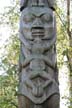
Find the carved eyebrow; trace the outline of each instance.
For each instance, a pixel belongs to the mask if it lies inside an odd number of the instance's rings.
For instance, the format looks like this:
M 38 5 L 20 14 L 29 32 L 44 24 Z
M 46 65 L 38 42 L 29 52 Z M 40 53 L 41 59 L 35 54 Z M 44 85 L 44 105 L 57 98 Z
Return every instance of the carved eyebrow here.
M 31 14 L 35 17 L 41 17 L 46 13 L 39 14 L 37 15 L 34 13 Z

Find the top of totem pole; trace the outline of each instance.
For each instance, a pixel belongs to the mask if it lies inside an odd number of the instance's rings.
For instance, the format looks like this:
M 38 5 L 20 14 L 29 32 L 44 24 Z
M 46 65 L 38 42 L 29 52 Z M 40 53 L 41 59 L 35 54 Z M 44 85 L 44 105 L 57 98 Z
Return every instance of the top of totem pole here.
M 22 11 L 25 7 L 30 6 L 46 6 L 52 9 L 53 10 L 55 10 L 55 0 L 20 0 L 20 11 Z

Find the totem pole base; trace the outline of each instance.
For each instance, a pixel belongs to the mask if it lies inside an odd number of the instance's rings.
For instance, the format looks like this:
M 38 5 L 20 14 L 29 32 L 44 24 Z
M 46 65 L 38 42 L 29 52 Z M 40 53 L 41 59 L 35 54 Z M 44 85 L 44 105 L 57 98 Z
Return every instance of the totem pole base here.
M 60 96 L 58 95 L 54 95 L 52 96 L 43 103 L 38 105 L 39 104 L 34 104 L 32 101 L 27 98 L 23 96 L 20 96 L 18 97 L 19 101 L 18 100 L 19 105 L 18 108 L 60 108 L 59 102 L 60 100 Z

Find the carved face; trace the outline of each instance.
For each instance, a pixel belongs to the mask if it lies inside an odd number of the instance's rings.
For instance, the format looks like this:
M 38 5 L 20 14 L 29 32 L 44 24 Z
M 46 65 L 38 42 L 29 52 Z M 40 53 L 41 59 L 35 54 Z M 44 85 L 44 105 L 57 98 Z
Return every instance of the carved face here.
M 46 7 L 27 7 L 29 8 L 25 8 L 22 13 L 21 18 L 21 29 L 25 38 L 32 41 L 33 40 L 38 40 L 36 39 L 40 40 L 38 39 L 43 40 L 48 39 L 49 40 L 53 38 L 54 37 L 55 39 L 56 33 L 55 18 L 52 10 Z

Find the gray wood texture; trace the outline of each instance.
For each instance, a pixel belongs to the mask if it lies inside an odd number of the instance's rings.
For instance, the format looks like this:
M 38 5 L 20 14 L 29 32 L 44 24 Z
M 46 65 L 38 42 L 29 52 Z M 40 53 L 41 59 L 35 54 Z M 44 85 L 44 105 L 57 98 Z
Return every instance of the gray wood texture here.
M 19 97 L 18 95 L 19 103 L 19 108 L 59 108 L 59 92 L 58 73 L 56 56 L 56 20 L 55 15 L 53 11 L 50 7 L 52 6 L 53 8 L 54 4 L 54 1 L 52 0 L 25 0 L 21 0 L 21 7 L 25 6 L 24 7 L 21 11 L 22 11 L 20 19 L 20 39 L 21 45 L 20 49 L 19 68 Z

